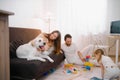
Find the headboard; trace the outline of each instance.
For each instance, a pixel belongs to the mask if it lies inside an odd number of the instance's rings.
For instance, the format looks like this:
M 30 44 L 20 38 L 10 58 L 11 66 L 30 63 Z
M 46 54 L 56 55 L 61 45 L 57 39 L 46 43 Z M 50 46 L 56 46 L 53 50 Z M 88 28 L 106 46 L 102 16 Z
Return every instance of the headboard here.
M 36 37 L 41 33 L 41 30 L 37 29 L 21 28 L 13 27 L 9 27 L 9 33 L 10 47 L 10 58 L 16 58 L 17 57 L 16 54 L 16 49 L 21 45 L 27 43 L 32 40 Z
M 9 27 L 9 34 L 10 42 L 12 42 L 17 40 L 21 40 L 24 42 L 22 43 L 26 43 L 38 36 L 41 32 L 41 30 L 37 29 L 21 28 L 11 27 Z

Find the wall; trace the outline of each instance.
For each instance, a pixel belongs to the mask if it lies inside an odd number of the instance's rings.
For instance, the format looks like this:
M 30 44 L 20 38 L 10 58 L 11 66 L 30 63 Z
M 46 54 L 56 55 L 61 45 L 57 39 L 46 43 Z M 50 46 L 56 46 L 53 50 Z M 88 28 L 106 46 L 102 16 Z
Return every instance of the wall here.
M 23 27 L 36 28 L 45 29 L 45 24 L 41 17 L 43 16 L 44 12 L 44 0 L 0 0 L 0 9 L 6 10 L 9 11 L 16 13 L 15 14 L 14 16 L 10 16 L 9 19 L 9 26 L 16 27 Z
M 10 17 L 10 24 L 8 25 L 13 26 L 18 26 L 25 27 L 30 26 L 30 27 L 32 26 L 31 23 L 28 23 L 30 20 L 37 17 L 38 18 L 40 18 L 46 15 L 44 14 L 47 13 L 52 12 L 55 17 L 56 15 L 55 11 L 57 8 L 57 0 L 10 0 L 12 1 L 8 0 L 0 0 L 0 9 L 2 9 L 14 12 L 15 14 L 15 15 Z M 108 2 L 108 12 L 107 10 L 108 14 L 107 12 L 108 18 L 108 23 L 113 20 L 119 20 L 120 18 L 120 8 L 119 10 L 120 4 L 120 0 L 107 0 Z M 108 25 L 109 28 L 109 24 Z
M 120 0 L 108 0 L 108 19 L 109 21 L 113 20 L 111 21 L 116 20 L 120 20 L 120 8 L 119 10 L 120 6 Z
M 60 27 L 62 27 L 57 24 L 55 24 L 57 14 L 56 15 L 57 11 L 56 10 L 58 6 L 57 7 L 58 3 L 59 0 L 0 0 L 0 9 L 11 11 L 15 13 L 15 15 L 14 16 L 10 16 L 9 19 L 9 26 L 16 27 L 22 27 L 37 28 L 41 29 L 46 32 L 49 32 L 49 30 L 55 29 Z M 120 0 L 107 0 L 108 4 L 107 9 L 107 26 L 106 26 L 108 30 L 107 33 L 109 33 L 110 26 L 110 22 L 114 20 L 120 20 Z M 108 38 L 110 49 L 110 54 L 114 54 L 115 52 L 115 39 L 111 39 L 109 36 Z M 49 25 L 48 19 L 49 18 L 53 19 L 52 20 L 51 24 Z M 87 42 L 90 43 L 91 43 L 92 39 Z M 52 28 L 53 29 L 49 29 L 49 26 L 51 26 Z M 57 17 L 58 19 L 59 17 L 59 16 Z M 59 22 L 59 20 L 56 21 Z M 50 17 L 51 16 L 53 17 Z
M 108 34 L 110 31 L 110 29 L 111 21 L 120 20 L 120 0 L 108 0 L 108 10 L 107 8 L 108 12 L 107 10 L 108 14 L 107 12 L 108 16 L 107 15 L 108 18 L 108 27 L 107 25 L 108 29 Z M 116 51 L 116 39 L 115 39 L 110 36 L 108 38 L 109 44 L 110 50 L 109 48 L 110 55 L 114 55 Z M 119 50 L 119 55 L 120 53 L 120 48 Z M 119 45 L 120 47 L 120 44 Z

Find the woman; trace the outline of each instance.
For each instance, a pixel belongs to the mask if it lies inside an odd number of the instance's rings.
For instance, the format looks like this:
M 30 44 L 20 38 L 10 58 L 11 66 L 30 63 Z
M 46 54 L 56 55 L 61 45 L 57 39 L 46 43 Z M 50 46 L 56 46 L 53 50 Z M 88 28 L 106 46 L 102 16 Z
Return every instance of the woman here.
M 60 54 L 61 48 L 61 33 L 57 30 L 52 31 L 54 32 L 48 33 L 44 33 L 44 35 L 48 40 L 48 44 L 47 42 L 48 46 L 48 50 L 51 52 L 52 50 L 53 52 L 58 54 L 59 52 Z

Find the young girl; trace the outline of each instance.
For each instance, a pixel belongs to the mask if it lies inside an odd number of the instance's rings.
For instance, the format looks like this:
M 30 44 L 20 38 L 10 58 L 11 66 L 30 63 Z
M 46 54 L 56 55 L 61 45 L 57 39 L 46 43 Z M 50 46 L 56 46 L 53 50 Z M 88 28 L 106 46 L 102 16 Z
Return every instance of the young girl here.
M 97 59 L 98 63 L 100 63 L 101 67 L 102 77 L 103 80 L 110 80 L 120 75 L 120 71 L 118 67 L 112 60 L 110 57 L 104 55 L 104 51 L 101 49 L 97 49 L 94 53 L 95 58 Z

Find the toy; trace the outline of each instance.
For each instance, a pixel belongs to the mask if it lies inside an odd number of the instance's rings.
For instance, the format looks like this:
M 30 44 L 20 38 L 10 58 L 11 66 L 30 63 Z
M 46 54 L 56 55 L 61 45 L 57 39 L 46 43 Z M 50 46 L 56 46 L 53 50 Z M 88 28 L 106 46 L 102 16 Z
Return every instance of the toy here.
M 53 68 L 49 70 L 49 73 L 51 73 L 55 72 L 55 68 Z
M 91 67 L 93 67 L 93 65 L 90 61 L 89 63 L 90 56 L 88 54 L 86 57 L 86 62 L 84 64 L 86 70 L 91 70 Z
M 90 58 L 90 55 L 87 55 L 86 58 L 87 63 L 88 62 Z
M 72 64 L 64 64 L 64 68 L 69 68 L 75 66 Z
M 74 66 L 76 65 L 70 64 L 64 64 L 64 68 L 66 73 L 70 73 L 77 74 L 78 73 L 78 69 Z
M 89 79 L 91 80 L 103 80 L 101 79 L 96 77 L 92 77 L 92 78 Z
M 55 72 L 55 69 L 53 68 L 43 74 L 45 76 L 46 76 L 51 73 Z

